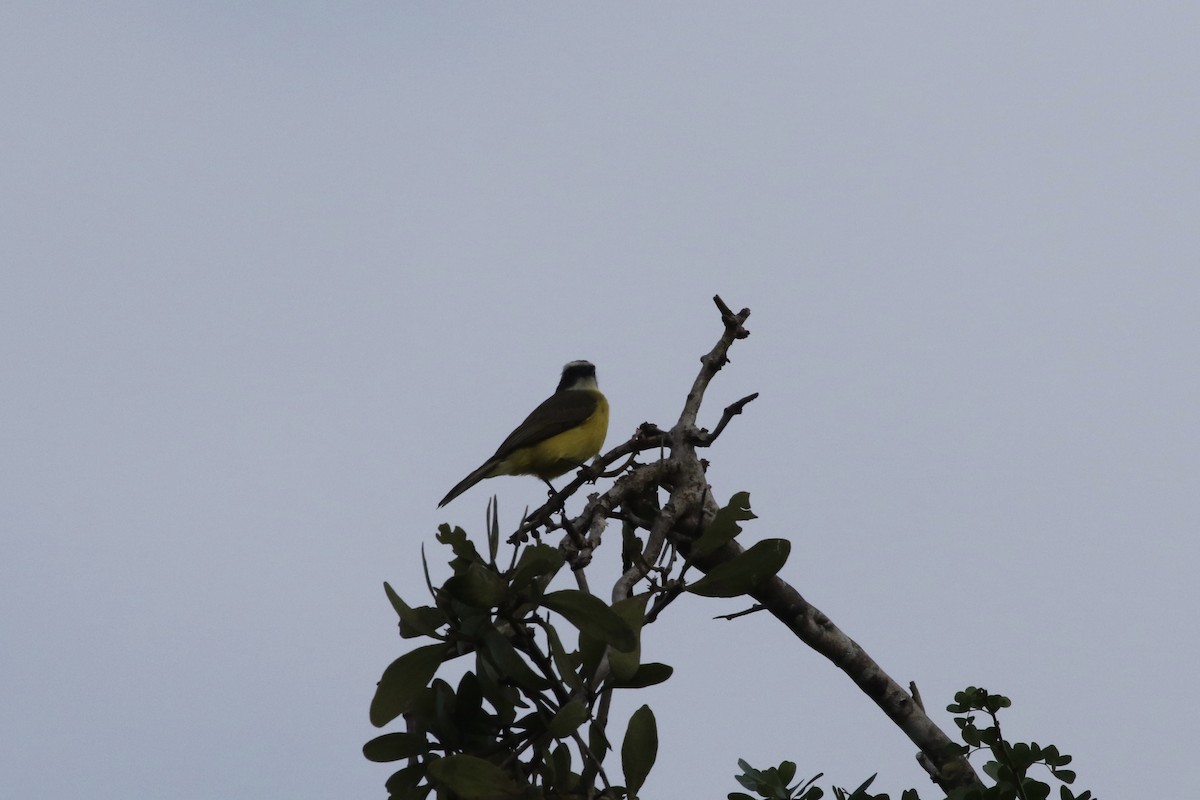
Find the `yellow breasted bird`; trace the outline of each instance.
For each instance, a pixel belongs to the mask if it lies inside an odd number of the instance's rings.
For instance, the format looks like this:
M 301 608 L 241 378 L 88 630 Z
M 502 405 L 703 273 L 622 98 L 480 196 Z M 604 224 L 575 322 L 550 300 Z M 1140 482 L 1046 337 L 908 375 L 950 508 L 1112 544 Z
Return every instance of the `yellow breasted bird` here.
M 599 453 L 607 434 L 609 407 L 606 398 L 598 389 L 595 366 L 587 361 L 574 361 L 565 365 L 556 392 L 539 405 L 503 442 L 492 457 L 452 488 L 437 506 L 442 507 L 483 479 L 503 475 L 534 475 L 546 481 L 583 464 Z

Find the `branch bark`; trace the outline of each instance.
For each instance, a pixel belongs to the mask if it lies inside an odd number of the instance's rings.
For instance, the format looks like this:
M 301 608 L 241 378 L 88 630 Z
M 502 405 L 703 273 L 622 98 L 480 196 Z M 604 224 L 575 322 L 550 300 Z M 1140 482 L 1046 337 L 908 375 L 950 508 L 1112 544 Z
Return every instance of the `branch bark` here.
M 928 717 L 920 703 L 897 683 L 864 649 L 788 583 L 775 575 L 751 594 L 754 600 L 786 626 L 795 636 L 829 660 L 846 674 L 900 729 L 920 749 L 919 761 L 936 784 L 946 792 L 956 787 L 980 784 L 979 778 L 957 744 Z M 739 555 L 744 549 L 735 542 L 730 542 L 707 558 L 698 558 L 693 562 L 704 572 Z
M 751 312 L 747 308 L 735 313 L 717 295 L 713 300 L 720 311 L 724 330 L 713 349 L 701 358 L 701 368 L 687 396 L 677 423 L 667 433 L 646 422 L 631 439 L 594 462 L 591 475 L 581 475 L 532 514 L 514 538 L 540 525 L 550 526 L 551 514 L 561 511 L 564 500 L 601 470 L 624 457 L 632 458 L 625 471 L 608 491 L 592 496 L 579 516 L 563 525 L 570 531 L 593 531 L 620 508 L 643 505 L 648 492 L 657 493 L 658 486 L 666 489 L 669 497 L 652 521 L 641 558 L 624 572 L 611 593 L 614 602 L 627 597 L 658 561 L 668 543 L 704 574 L 742 554 L 743 548 L 733 541 L 707 556 L 692 558 L 690 544 L 719 510 L 705 475 L 705 465 L 695 451 L 710 445 L 757 394 L 750 395 L 728 406 L 712 434 L 697 427 L 697 420 L 707 387 L 728 360 L 728 351 L 734 342 L 750 335 L 744 325 Z M 750 594 L 756 602 L 778 619 L 792 634 L 836 665 L 882 710 L 919 749 L 918 761 L 934 781 L 946 792 L 960 786 L 980 785 L 979 778 L 959 747 L 926 714 L 921 703 L 899 685 L 863 649 L 793 587 L 775 575 Z M 666 456 L 645 465 L 632 462 L 638 454 L 666 446 Z M 567 535 L 560 546 L 566 551 L 579 550 L 579 542 Z M 567 556 L 575 569 L 581 569 L 587 562 Z M 663 589 L 664 601 L 670 602 L 669 592 L 678 593 L 678 586 Z M 587 556 L 599 543 L 589 538 L 585 545 Z M 653 617 L 662 609 L 654 607 Z

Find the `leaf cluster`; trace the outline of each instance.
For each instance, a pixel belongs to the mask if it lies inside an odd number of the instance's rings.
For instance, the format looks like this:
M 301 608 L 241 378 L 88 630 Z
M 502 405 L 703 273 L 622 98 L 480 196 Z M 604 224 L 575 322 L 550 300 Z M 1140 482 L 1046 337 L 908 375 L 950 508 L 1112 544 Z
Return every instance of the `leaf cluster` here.
M 977 687 L 969 687 L 955 695 L 954 701 L 946 710 L 959 715 L 955 719 L 963 744 L 960 749 L 969 756 L 983 751 L 993 756 L 981 769 L 995 782 L 992 786 L 976 786 L 952 789 L 945 800 L 1047 800 L 1053 790 L 1050 784 L 1028 773 L 1037 764 L 1046 767 L 1050 776 L 1060 782 L 1058 800 L 1095 800 L 1089 790 L 1075 795 L 1069 787 L 1076 778 L 1075 771 L 1063 768 L 1073 760 L 1071 756 L 1063 754 L 1053 745 L 1043 747 L 1035 743 L 1010 742 L 1003 737 L 998 717 L 1000 710 L 1012 706 L 1008 698 Z M 739 784 L 767 800 L 818 800 L 824 796 L 824 790 L 813 784 L 823 776 L 819 773 L 807 781 L 789 785 L 796 773 L 796 765 L 788 760 L 766 770 L 753 769 L 745 760 L 738 760 L 743 772 L 735 777 Z M 831 786 L 835 800 L 891 800 L 887 794 L 873 795 L 867 790 L 877 776 L 873 775 L 853 791 Z M 901 792 L 900 800 L 921 800 L 916 789 L 908 789 Z M 741 792 L 731 792 L 726 796 L 731 800 L 755 800 L 754 796 Z M 978 713 L 985 714 L 991 724 L 981 727 L 975 723 Z
M 411 606 L 387 583 L 384 589 L 399 618 L 400 635 L 406 639 L 429 640 L 396 659 L 383 672 L 370 706 L 370 720 L 379 728 L 403 717 L 406 730 L 381 735 L 364 745 L 364 756 L 377 762 L 409 762 L 386 782 L 393 798 L 457 797 L 469 800 L 584 796 L 598 778 L 607 797 L 635 796 L 654 762 L 658 738 L 653 713 L 645 705 L 632 716 L 620 750 L 626 785 L 614 785 L 603 772 L 603 759 L 610 746 L 604 723 L 606 710 L 597 707 L 602 688 L 641 688 L 665 681 L 672 673 L 668 665 L 641 662 L 639 642 L 647 595 L 636 596 L 611 606 L 589 593 L 573 589 L 545 590 L 565 561 L 556 548 L 539 543 L 514 546 L 508 566 L 498 565 L 498 535 L 493 514 L 486 558 L 461 529 L 442 525 L 437 539 L 452 550 L 451 574 L 439 587 L 427 582 L 432 603 Z M 436 675 L 446 663 L 470 658 L 469 666 L 455 686 Z
M 669 665 L 641 660 L 641 637 L 651 597 L 672 598 L 684 590 L 701 596 L 730 597 L 748 592 L 778 571 L 790 552 L 786 540 L 761 541 L 689 585 L 684 578 L 687 563 L 665 558 L 678 568 L 672 576 L 669 566 L 639 572 L 641 591 L 609 604 L 584 589 L 548 589 L 567 562 L 562 550 L 540 541 L 512 542 L 502 565 L 498 520 L 492 507 L 485 546 L 479 548 L 462 529 L 441 525 L 436 539 L 450 550 L 449 577 L 435 587 L 424 564 L 430 602 L 410 605 L 387 583 L 384 590 L 398 617 L 400 635 L 417 645 L 385 668 L 370 705 L 370 721 L 379 728 L 402 719 L 406 730 L 383 734 L 364 745 L 364 756 L 377 762 L 408 762 L 386 782 L 391 798 L 420 799 L 431 795 L 487 800 L 514 797 L 636 797 L 658 755 L 657 725 L 650 707 L 642 705 L 630 719 L 619 749 L 624 784 L 609 778 L 603 762 L 610 749 L 608 711 L 613 691 L 646 688 L 666 681 L 673 672 Z M 737 493 L 691 544 L 691 552 L 713 552 L 741 533 L 740 523 L 753 518 L 747 493 Z M 456 685 L 437 675 L 451 661 L 467 667 Z
M 1029 772 L 1038 765 L 1045 767 L 1051 777 L 1060 783 L 1058 794 L 1059 800 L 1094 800 L 1090 790 L 1075 794 L 1069 787 L 1076 779 L 1075 771 L 1064 768 L 1073 760 L 1070 755 L 1062 754 L 1055 745 L 1042 746 L 1035 742 L 1011 742 L 1004 738 L 999 719 L 999 711 L 1012 705 L 1010 699 L 974 686 L 955 694 L 954 702 L 946 710 L 958 715 L 954 719 L 968 755 L 983 752 L 992 756 L 982 767 L 983 772 L 995 781 L 994 786 L 962 788 L 951 793 L 948 800 L 1045 800 L 1050 796 L 1053 786 Z M 987 718 L 982 726 L 976 721 L 980 713 Z

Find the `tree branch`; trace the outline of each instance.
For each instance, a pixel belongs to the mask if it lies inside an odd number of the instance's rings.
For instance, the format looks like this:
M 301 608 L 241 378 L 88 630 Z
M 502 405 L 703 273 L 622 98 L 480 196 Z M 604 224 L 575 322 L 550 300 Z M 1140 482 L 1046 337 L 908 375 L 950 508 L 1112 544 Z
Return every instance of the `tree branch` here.
M 842 670 L 905 734 L 918 747 L 925 759 L 919 759 L 933 780 L 946 792 L 956 787 L 978 784 L 980 780 L 958 746 L 926 714 L 920 703 L 884 671 L 857 642 L 843 632 L 822 612 L 810 603 L 792 586 L 775 575 L 751 593 L 752 597 L 799 638 Z M 695 559 L 694 564 L 705 572 L 742 554 L 743 549 L 737 542 L 730 542 L 710 556 Z
M 613 602 L 629 596 L 638 582 L 647 577 L 667 544 L 677 547 L 687 561 L 704 573 L 739 556 L 744 549 L 733 540 L 711 554 L 693 557 L 689 546 L 719 511 L 696 448 L 709 446 L 758 394 L 750 394 L 727 407 L 712 433 L 697 428 L 696 422 L 707 387 L 728 360 L 728 351 L 734 341 L 750 335 L 744 326 L 751 310 L 732 311 L 718 295 L 712 299 L 720 311 L 724 330 L 714 347 L 700 359 L 701 365 L 676 424 L 667 432 L 645 422 L 629 440 L 600 457 L 530 515 L 510 541 L 521 540 L 535 529 L 553 530 L 552 514 L 561 513 L 566 498 L 618 460 L 629 457 L 623 473 L 606 492 L 591 495 L 581 515 L 560 525 L 570 532 L 587 531 L 589 535 L 581 543 L 579 534 L 565 536 L 559 545 L 576 571 L 585 566 L 598 542 L 603 523 L 624 508 L 626 519 L 643 520 L 647 497 L 655 499 L 659 487 L 667 490 L 668 500 L 653 516 L 641 559 L 632 563 L 613 587 Z M 981 782 L 960 748 L 927 716 L 919 699 L 905 691 L 856 643 L 790 585 L 775 575 L 749 594 L 763 610 L 769 611 L 802 641 L 834 663 L 920 748 L 919 762 L 944 791 Z M 667 605 L 680 588 L 670 585 L 649 613 L 650 621 Z M 649 464 L 636 464 L 634 458 L 644 451 L 666 448 L 668 454 Z

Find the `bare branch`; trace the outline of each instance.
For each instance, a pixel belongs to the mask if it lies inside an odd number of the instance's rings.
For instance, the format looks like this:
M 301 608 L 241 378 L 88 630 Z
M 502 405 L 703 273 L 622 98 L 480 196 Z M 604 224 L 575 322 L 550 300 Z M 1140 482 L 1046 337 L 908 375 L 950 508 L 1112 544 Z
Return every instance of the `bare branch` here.
M 826 615 L 803 598 L 798 591 L 776 575 L 750 593 L 752 597 L 798 637 L 841 669 L 913 742 L 933 767 L 930 776 L 944 790 L 978 784 L 979 779 L 959 747 L 926 715 L 921 705 L 879 666 L 860 645 L 839 629 Z M 737 542 L 731 541 L 713 554 L 695 559 L 696 565 L 705 572 L 740 555 L 744 550 Z
M 755 392 L 726 407 L 718 424 L 712 432 L 701 431 L 698 437 L 697 446 L 706 447 L 714 442 L 734 416 L 740 415 L 745 406 L 757 398 L 760 394 Z
M 727 353 L 734 340 L 748 337 L 749 332 L 742 326 L 751 313 L 746 307 L 735 315 L 718 296 L 714 296 L 714 302 L 721 311 L 725 330 L 713 349 L 701 359 L 702 368 L 689 392 L 676 428 L 687 429 L 694 429 L 701 402 L 708 385 L 717 372 L 728 362 Z
M 734 619 L 764 610 L 766 608 L 761 604 L 756 604 L 747 609 L 729 614 L 716 616 L 714 619 L 722 619 L 730 621 Z

